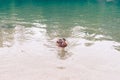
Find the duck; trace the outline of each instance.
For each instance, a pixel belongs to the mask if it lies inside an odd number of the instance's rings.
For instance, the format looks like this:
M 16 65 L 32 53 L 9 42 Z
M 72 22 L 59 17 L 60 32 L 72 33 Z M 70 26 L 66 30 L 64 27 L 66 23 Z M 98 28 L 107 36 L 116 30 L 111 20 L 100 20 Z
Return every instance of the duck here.
M 67 47 L 67 43 L 65 38 L 61 38 L 63 39 L 58 39 L 56 42 L 57 46 L 63 48 Z

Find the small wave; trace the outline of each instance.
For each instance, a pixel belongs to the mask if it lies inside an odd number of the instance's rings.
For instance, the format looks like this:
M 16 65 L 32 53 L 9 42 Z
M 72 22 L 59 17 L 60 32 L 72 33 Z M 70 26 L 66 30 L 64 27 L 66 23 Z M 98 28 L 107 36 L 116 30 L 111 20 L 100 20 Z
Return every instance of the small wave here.
M 34 26 L 44 28 L 46 27 L 46 24 L 34 23 L 33 24 Z

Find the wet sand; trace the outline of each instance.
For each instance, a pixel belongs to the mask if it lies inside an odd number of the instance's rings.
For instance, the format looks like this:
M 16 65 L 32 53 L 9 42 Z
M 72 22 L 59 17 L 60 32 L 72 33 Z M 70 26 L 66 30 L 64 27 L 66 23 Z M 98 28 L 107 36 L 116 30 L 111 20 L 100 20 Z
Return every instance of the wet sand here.
M 73 39 L 69 38 L 67 39 L 69 42 L 69 46 L 64 50 L 63 51 L 60 49 L 54 44 L 55 40 L 51 40 L 52 42 L 53 43 L 49 43 L 45 40 L 46 41 L 37 42 L 39 41 L 27 41 L 21 44 L 16 42 L 13 47 L 8 47 L 0 48 L 0 80 L 114 80 L 112 79 L 119 80 L 120 78 L 120 58 L 120 52 L 114 49 L 115 48 L 111 45 L 115 42 L 109 41 L 98 41 L 90 45 L 87 45 L 91 43 L 90 42 L 86 40 L 82 39 Z M 76 40 L 77 40 L 77 43 L 74 45 L 71 43 Z

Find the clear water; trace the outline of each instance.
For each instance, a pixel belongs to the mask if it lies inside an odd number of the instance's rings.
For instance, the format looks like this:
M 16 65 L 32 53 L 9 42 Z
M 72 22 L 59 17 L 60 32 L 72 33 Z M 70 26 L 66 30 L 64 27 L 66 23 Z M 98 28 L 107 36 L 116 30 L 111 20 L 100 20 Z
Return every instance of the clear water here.
M 120 4 L 118 0 L 79 0 L 73 1 L 75 0 L 52 0 L 54 1 L 46 0 L 0 0 L 0 66 L 1 64 L 0 71 L 0 76 L 1 80 L 14 80 L 18 79 L 25 80 L 46 80 L 50 79 L 55 80 L 79 80 L 80 78 L 83 80 L 112 80 L 114 79 L 119 80 L 120 68 L 120 59 L 119 61 L 120 53 Z M 68 47 L 63 50 L 59 50 L 55 43 L 57 39 L 62 37 L 66 38 L 68 42 Z

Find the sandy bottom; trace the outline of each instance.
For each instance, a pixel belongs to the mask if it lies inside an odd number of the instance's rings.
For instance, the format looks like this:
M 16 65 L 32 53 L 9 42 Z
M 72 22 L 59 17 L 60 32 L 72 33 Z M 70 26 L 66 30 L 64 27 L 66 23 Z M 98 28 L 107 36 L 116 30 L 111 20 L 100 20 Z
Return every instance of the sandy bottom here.
M 120 52 L 114 49 L 113 44 L 115 42 L 109 41 L 100 41 L 93 43 L 88 42 L 84 40 L 79 40 L 75 45 L 71 45 L 69 41 L 69 45 L 70 44 L 65 50 L 62 50 L 57 47 L 56 47 L 54 43 L 50 43 L 33 41 L 27 41 L 21 44 L 22 43 L 17 43 L 11 47 L 6 47 L 0 48 L 0 80 L 120 80 Z M 67 39 L 70 41 L 71 41 L 71 39 Z

